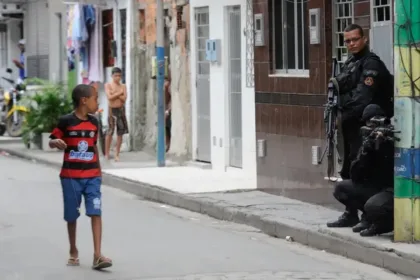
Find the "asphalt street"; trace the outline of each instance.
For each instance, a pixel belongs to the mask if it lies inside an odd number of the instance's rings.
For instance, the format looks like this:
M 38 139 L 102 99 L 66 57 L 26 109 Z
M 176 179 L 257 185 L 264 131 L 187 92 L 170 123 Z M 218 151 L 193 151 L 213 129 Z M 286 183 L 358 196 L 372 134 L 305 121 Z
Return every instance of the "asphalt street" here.
M 289 242 L 269 237 L 252 228 L 216 220 L 194 213 L 159 204 L 152 203 L 110 187 L 103 186 L 103 208 L 104 216 L 103 253 L 114 260 L 114 266 L 105 272 L 98 272 L 91 269 L 93 257 L 92 239 L 89 219 L 84 215 L 79 219 L 78 232 L 78 243 L 81 267 L 67 267 L 68 249 L 67 233 L 63 219 L 62 198 L 57 170 L 32 162 L 27 162 L 8 156 L 0 155 L 0 280 L 134 280 L 140 279 L 161 280 L 177 279 L 182 280 L 251 279 L 256 280 L 331 279 L 350 280 L 375 279 L 379 280 L 408 279 L 393 274 L 384 270 Z

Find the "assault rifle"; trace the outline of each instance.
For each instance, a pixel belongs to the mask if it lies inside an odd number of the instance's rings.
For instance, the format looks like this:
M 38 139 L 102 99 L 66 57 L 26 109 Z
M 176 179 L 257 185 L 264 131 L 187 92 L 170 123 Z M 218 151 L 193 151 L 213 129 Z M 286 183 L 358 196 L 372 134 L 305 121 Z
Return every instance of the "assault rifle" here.
M 337 76 L 339 67 L 337 59 L 333 57 L 332 72 L 332 76 L 328 83 L 328 89 L 327 102 L 324 106 L 324 120 L 327 138 L 326 142 L 326 146 L 322 155 L 317 164 L 321 164 L 326 154 L 328 160 L 327 175 L 329 179 L 334 176 L 335 166 L 336 132 L 337 129 L 336 124 L 338 115 L 339 97 L 339 88 L 338 83 L 335 77 Z

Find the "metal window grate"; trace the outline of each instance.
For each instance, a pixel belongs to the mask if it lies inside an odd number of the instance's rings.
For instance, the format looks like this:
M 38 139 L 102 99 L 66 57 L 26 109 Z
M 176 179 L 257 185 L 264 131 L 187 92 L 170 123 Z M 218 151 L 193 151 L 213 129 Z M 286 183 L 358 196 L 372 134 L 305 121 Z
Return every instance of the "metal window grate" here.
M 280 1 L 272 1 L 273 25 L 273 39 L 274 65 L 277 72 L 297 74 L 305 73 L 309 68 L 308 50 L 309 48 L 307 38 L 309 37 L 308 30 L 308 19 L 306 15 L 307 9 L 308 1 L 304 0 L 282 0 Z
M 209 63 L 206 59 L 206 41 L 209 37 L 209 14 L 207 9 L 196 9 L 196 28 L 197 50 L 198 56 L 197 63 L 197 67 L 199 75 L 210 75 L 210 67 Z
M 354 9 L 353 4 L 353 0 L 334 0 L 334 13 L 335 17 L 334 24 L 334 30 L 335 34 L 334 39 L 334 51 L 339 63 L 344 63 L 347 58 L 347 50 L 346 46 L 344 42 L 344 37 L 343 33 L 345 28 L 349 25 L 353 23 L 353 13 Z
M 201 7 L 199 8 L 195 8 L 195 32 L 196 38 L 195 42 L 196 50 L 196 93 L 197 123 L 196 127 L 198 131 L 196 133 L 197 137 L 196 160 L 204 162 L 211 162 L 211 125 L 210 118 L 211 120 L 210 105 L 210 62 L 206 60 L 206 42 L 209 38 L 210 25 L 209 12 L 209 7 Z
M 229 104 L 230 108 L 229 113 L 229 134 L 230 139 L 229 152 L 229 162 L 231 166 L 242 168 L 242 54 L 241 47 L 242 43 L 241 20 L 241 10 L 240 6 L 229 6 L 227 10 L 228 17 L 227 22 L 227 29 L 229 38 L 228 43 L 228 48 L 229 60 L 228 64 L 229 70 Z
M 384 22 L 391 21 L 391 11 L 392 9 L 391 4 L 391 0 L 374 0 L 372 4 L 373 4 L 373 22 Z
M 254 25 L 253 0 L 247 0 L 246 13 L 246 87 L 253 88 L 255 84 L 254 75 L 254 42 L 255 34 Z

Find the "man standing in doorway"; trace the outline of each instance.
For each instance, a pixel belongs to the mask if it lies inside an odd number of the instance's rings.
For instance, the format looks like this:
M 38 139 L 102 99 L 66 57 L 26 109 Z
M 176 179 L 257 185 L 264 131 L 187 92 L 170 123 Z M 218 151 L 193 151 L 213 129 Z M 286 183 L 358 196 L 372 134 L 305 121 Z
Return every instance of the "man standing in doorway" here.
M 22 81 L 26 78 L 25 69 L 25 40 L 23 39 L 22 38 L 19 42 L 18 46 L 21 52 L 19 60 L 15 59 L 12 61 L 19 70 L 19 77 Z
M 127 97 L 127 93 L 125 85 L 121 83 L 122 70 L 115 66 L 112 70 L 112 82 L 106 84 L 105 89 L 109 103 L 108 119 L 109 125 L 108 133 L 107 134 L 105 148 L 106 146 L 106 153 L 105 157 L 108 159 L 110 158 L 109 154 L 112 141 L 112 137 L 114 133 L 116 126 L 117 136 L 117 140 L 115 156 L 115 161 L 119 161 L 119 156 L 122 143 L 122 139 L 123 135 L 128 133 L 128 124 L 126 119 L 125 110 L 125 104 Z

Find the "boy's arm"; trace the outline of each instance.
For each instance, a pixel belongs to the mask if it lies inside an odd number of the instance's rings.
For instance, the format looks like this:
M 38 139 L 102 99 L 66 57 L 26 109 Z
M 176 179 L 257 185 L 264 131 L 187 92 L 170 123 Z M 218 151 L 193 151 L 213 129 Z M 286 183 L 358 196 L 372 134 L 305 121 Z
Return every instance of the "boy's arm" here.
M 94 151 L 97 158 L 98 166 L 98 167 L 101 173 L 102 172 L 101 168 L 100 159 L 100 154 L 98 149 L 97 142 L 99 135 L 99 130 L 102 128 L 99 125 L 99 121 L 95 116 L 94 121 L 94 123 L 97 128 L 97 132 L 94 141 Z
M 119 96 L 120 100 L 123 100 L 121 101 L 125 102 L 127 98 L 127 92 L 126 85 L 124 85 L 123 88 L 123 94 Z
M 100 161 L 99 151 L 98 150 L 97 143 L 95 143 L 94 149 L 95 153 L 97 156 L 98 167 L 101 173 L 102 173 L 102 171 Z
M 121 93 L 113 93 L 111 88 L 109 84 L 108 83 L 105 85 L 105 89 L 108 100 L 111 101 L 118 99 L 120 97 Z
M 66 130 L 66 122 L 64 117 L 60 117 L 60 118 L 56 127 L 52 132 L 49 138 L 51 139 L 49 142 L 50 149 L 51 148 L 65 149 L 66 147 L 66 145 L 64 141 L 62 140 L 65 132 Z

